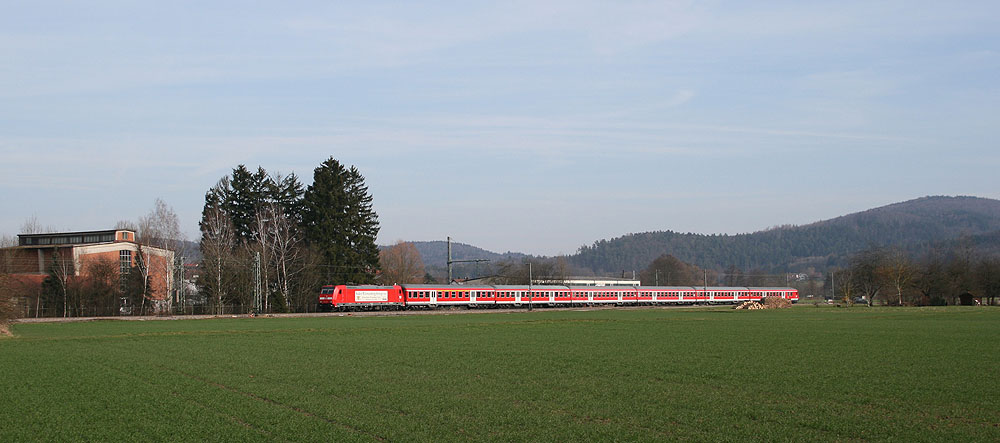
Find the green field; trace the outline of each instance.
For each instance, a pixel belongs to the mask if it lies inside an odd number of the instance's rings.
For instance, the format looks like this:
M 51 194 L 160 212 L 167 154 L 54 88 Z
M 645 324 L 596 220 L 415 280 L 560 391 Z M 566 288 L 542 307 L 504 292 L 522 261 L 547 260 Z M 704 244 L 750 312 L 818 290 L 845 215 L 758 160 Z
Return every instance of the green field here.
M 288 441 L 393 440 L 811 440 L 1000 441 L 1000 308 L 819 308 L 801 306 L 777 311 L 670 309 L 530 312 L 378 317 L 267 318 L 166 321 L 117 321 L 14 325 L 15 338 L 0 338 L 0 441 L 53 440 L 284 440 Z

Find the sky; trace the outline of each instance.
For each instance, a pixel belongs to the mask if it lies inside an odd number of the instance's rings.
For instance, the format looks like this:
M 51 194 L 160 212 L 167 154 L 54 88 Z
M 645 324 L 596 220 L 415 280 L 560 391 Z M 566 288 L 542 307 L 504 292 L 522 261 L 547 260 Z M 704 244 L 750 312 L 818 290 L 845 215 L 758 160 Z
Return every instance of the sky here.
M 368 184 L 380 222 L 379 242 L 452 239 L 498 252 L 513 251 L 544 255 L 569 254 L 600 239 L 653 230 L 735 234 L 788 224 L 804 224 L 928 195 L 970 195 L 1000 199 L 1000 2 L 869 1 L 806 2 L 570 1 L 443 2 L 41 1 L 5 1 L 0 22 L 0 234 L 15 235 L 28 217 L 60 231 L 102 230 L 149 213 L 158 197 L 174 208 L 189 239 L 196 240 L 205 192 L 238 165 L 297 175 L 308 185 L 314 168 L 330 157 L 359 168 Z

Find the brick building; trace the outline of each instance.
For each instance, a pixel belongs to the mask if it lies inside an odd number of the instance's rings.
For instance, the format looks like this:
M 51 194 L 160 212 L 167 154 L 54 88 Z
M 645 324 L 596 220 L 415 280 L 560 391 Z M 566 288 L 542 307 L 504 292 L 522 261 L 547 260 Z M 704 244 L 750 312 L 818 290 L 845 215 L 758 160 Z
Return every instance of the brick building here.
M 14 277 L 26 284 L 40 286 L 56 262 L 63 265 L 67 276 L 80 277 L 85 275 L 89 264 L 99 261 L 112 261 L 118 264 L 120 275 L 127 275 L 139 262 L 140 256 L 148 266 L 150 297 L 161 304 L 166 304 L 173 288 L 174 274 L 172 270 L 174 251 L 137 244 L 135 232 L 128 230 L 105 230 L 101 231 L 72 232 L 18 235 L 18 245 L 5 250 Z

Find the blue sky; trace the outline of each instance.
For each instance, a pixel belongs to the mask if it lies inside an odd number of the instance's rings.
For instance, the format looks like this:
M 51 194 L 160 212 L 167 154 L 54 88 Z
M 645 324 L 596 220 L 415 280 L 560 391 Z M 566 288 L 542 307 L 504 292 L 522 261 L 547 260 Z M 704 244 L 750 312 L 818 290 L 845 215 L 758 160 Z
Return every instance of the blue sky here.
M 715 233 L 749 232 L 783 224 L 802 224 L 926 195 L 973 195 L 999 199 L 1000 5 L 995 2 L 589 2 L 485 2 L 6 2 L 0 21 L 0 233 L 15 234 L 28 216 L 61 230 L 103 229 L 147 213 L 158 196 L 176 209 L 190 238 L 195 239 L 205 191 L 238 164 L 299 175 L 308 185 L 314 167 L 330 156 L 359 167 L 369 184 L 381 222 L 380 241 L 454 239 L 493 250 L 548 254 L 569 253 L 598 239 L 651 230 Z

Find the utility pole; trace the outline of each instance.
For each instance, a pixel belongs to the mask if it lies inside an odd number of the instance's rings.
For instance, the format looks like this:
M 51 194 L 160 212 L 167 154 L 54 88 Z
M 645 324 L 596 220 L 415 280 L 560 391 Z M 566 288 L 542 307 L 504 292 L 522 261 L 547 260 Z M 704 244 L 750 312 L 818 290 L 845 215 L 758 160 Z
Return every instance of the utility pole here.
M 256 252 L 254 256 L 254 277 L 255 285 L 254 308 L 253 313 L 256 314 L 262 311 L 262 300 L 261 269 L 260 252 Z
M 830 271 L 831 287 L 831 300 L 835 300 L 836 299 L 835 278 L 835 273 L 834 271 Z
M 656 270 L 654 270 L 654 286 L 659 286 L 658 279 L 658 269 Z
M 447 256 L 448 278 L 448 284 L 452 284 L 453 280 L 452 263 L 458 263 L 487 262 L 490 260 L 484 259 L 458 260 L 453 260 L 452 257 L 451 239 L 449 235 L 447 238 Z
M 184 257 L 180 256 L 175 258 L 174 278 L 173 279 L 174 285 L 175 303 L 181 306 L 180 313 L 183 315 L 186 295 L 184 280 Z
M 532 309 L 532 304 L 533 300 L 532 291 L 531 285 L 532 281 L 531 262 L 529 260 L 528 265 L 528 277 L 529 301 L 529 305 L 528 310 L 531 311 Z

